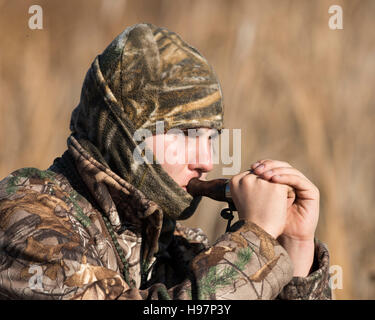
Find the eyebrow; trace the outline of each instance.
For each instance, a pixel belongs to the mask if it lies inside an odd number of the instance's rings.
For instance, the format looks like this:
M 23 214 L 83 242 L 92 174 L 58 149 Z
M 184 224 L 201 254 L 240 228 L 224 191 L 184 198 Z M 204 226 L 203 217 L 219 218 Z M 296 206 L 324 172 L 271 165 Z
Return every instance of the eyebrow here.
M 188 129 L 184 129 L 182 130 L 186 136 L 188 134 L 188 130 L 195 130 L 196 134 L 196 137 L 200 137 L 205 135 L 207 133 L 202 131 L 196 128 L 190 128 Z M 220 130 L 215 129 L 213 133 L 209 135 L 211 138 L 215 138 L 219 136 L 222 132 L 221 128 Z
M 218 137 L 221 132 L 220 133 L 216 130 L 211 136 L 210 134 L 211 138 L 215 138 Z

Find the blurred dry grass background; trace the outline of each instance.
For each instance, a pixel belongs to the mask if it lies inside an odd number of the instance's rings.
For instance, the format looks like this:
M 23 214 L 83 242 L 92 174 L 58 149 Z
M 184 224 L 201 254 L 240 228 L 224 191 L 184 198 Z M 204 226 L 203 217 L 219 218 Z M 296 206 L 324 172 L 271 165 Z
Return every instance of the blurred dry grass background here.
M 336 299 L 375 299 L 375 235 L 375 222 L 372 197 L 375 189 L 375 177 L 373 168 L 375 153 L 373 148 L 375 111 L 374 105 L 375 61 L 375 0 L 328 1 L 293 0 L 239 1 L 210 0 L 202 1 L 150 1 L 94 0 L 38 1 L 44 12 L 44 29 L 33 31 L 28 28 L 28 9 L 35 1 L 15 0 L 0 0 L 0 178 L 18 168 L 28 166 L 47 168 L 65 149 L 71 111 L 78 104 L 82 82 L 92 60 L 126 27 L 139 22 L 150 22 L 176 32 L 203 54 L 214 67 L 223 87 L 225 104 L 225 127 L 242 129 L 242 171 L 258 159 L 267 158 L 287 161 L 300 170 L 318 186 L 321 192 L 321 213 L 317 236 L 330 247 L 332 265 L 339 264 L 344 272 L 343 290 L 335 290 Z M 198 213 L 186 222 L 191 226 L 199 226 L 208 233 L 212 241 L 225 230 L 225 223 L 217 216 L 221 205 L 211 200 L 204 200 Z M 328 7 L 333 4 L 341 5 L 344 12 L 344 30 L 333 31 L 328 28 Z M 222 176 L 218 167 L 209 177 Z

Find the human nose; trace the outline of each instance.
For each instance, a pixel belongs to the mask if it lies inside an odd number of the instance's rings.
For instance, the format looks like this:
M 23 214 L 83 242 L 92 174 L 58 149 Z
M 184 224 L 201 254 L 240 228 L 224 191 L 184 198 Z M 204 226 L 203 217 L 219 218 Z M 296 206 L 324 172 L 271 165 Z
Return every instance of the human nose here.
M 189 169 L 192 170 L 197 170 L 197 169 L 203 172 L 207 172 L 212 171 L 213 167 L 213 163 L 211 145 L 211 141 L 212 140 L 208 139 L 197 138 L 198 141 L 196 141 L 195 157 L 194 161 L 190 161 L 189 164 Z

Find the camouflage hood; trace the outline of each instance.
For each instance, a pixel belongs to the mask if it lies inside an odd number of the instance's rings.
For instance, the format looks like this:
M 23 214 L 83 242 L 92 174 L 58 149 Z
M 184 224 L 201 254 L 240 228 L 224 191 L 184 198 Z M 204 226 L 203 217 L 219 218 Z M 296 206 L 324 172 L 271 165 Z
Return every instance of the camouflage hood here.
M 198 51 L 187 44 L 176 34 L 165 29 L 148 24 L 138 24 L 128 28 L 113 41 L 102 54 L 95 59 L 85 78 L 82 90 L 80 103 L 73 112 L 71 120 L 72 135 L 87 152 L 98 161 L 145 194 L 149 199 L 157 203 L 170 218 L 177 219 L 187 219 L 195 210 L 200 198 L 193 198 L 184 190 L 178 186 L 159 164 L 138 164 L 133 157 L 133 152 L 137 145 L 133 137 L 137 129 L 148 129 L 154 134 L 156 130 L 155 122 L 163 120 L 166 131 L 171 128 L 183 129 L 205 127 L 221 129 L 223 116 L 222 96 L 220 86 L 212 69 Z

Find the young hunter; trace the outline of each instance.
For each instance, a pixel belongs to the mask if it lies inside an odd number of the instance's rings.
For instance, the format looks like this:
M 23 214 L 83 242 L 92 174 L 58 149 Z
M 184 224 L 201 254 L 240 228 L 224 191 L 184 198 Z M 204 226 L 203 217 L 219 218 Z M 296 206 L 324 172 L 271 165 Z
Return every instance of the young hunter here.
M 223 121 L 223 106 L 220 85 L 211 67 L 202 55 L 173 32 L 150 24 L 138 24 L 125 29 L 93 62 L 84 80 L 80 102 L 72 114 L 67 149 L 47 170 L 25 168 L 15 171 L 0 182 L 0 299 L 223 299 L 330 299 L 329 276 L 329 255 L 326 246 L 314 237 L 319 215 L 319 191 L 302 173 L 285 162 L 261 159 L 247 170 L 230 178 L 230 190 L 238 212 L 238 220 L 210 246 L 203 231 L 183 226 L 180 222 L 193 214 L 201 197 L 192 197 L 185 189 L 191 178 L 204 179 L 213 166 L 210 150 L 212 134 L 221 130 Z M 198 160 L 184 163 L 140 163 L 135 160 L 134 151 L 139 144 L 133 136 L 138 129 L 148 129 L 153 134 L 144 141 L 155 157 L 157 151 L 152 142 L 158 136 L 164 136 L 164 147 L 176 155 L 178 148 L 173 135 L 165 133 L 171 129 L 200 129 L 199 143 L 203 150 Z M 163 121 L 165 132 L 156 136 L 157 121 Z M 291 202 L 288 193 L 291 188 L 295 195 Z M 185 142 L 185 152 L 190 155 L 189 144 Z

